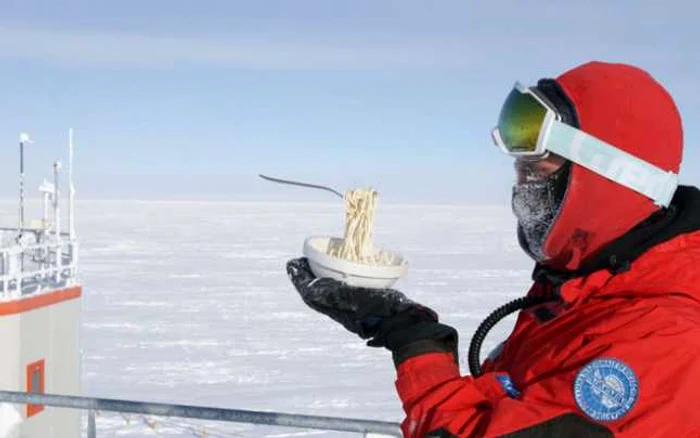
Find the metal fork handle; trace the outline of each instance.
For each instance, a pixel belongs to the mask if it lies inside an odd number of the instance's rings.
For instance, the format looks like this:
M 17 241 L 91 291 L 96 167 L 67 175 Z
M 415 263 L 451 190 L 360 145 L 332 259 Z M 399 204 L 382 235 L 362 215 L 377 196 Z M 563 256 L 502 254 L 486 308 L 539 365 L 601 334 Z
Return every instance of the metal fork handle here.
M 344 195 L 338 191 L 332 188 L 320 185 L 305 183 L 301 182 L 282 179 L 259 174 L 260 177 L 266 180 L 278 183 L 285 184 L 300 186 L 305 187 L 318 189 L 328 191 L 336 195 L 341 198 L 344 198 Z

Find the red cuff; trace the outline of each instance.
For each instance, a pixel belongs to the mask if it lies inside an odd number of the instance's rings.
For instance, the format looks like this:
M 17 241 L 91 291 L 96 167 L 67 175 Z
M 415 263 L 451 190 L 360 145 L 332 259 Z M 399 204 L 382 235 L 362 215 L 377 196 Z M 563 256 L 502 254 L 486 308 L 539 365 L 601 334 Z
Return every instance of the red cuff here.
M 437 352 L 435 353 L 428 353 L 410 358 L 402 362 L 397 369 L 397 376 L 396 387 L 399 396 L 404 403 L 408 402 L 422 395 L 432 388 L 452 379 L 460 379 L 459 366 L 455 363 L 453 354 L 444 352 Z
M 404 404 L 411 404 L 417 399 L 422 397 L 436 387 L 451 380 L 461 380 L 461 384 L 472 384 L 475 393 L 479 394 L 479 398 L 483 401 L 493 403 L 508 395 L 501 382 L 497 379 L 497 375 L 503 373 L 488 373 L 476 379 L 469 376 L 461 377 L 458 366 L 454 360 L 454 356 L 450 353 L 430 353 L 407 359 L 398 366 L 396 386 L 398 394 Z

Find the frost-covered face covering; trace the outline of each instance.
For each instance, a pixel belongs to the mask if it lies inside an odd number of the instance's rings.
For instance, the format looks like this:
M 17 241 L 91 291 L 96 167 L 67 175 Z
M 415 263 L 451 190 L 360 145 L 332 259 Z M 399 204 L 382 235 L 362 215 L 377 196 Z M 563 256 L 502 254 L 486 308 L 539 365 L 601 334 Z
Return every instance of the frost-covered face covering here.
M 547 257 L 543 250 L 545 241 L 559 211 L 565 194 L 570 165 L 568 163 L 547 177 L 538 179 L 528 178 L 523 182 L 518 183 L 513 187 L 512 204 L 512 210 L 518 220 L 518 238 L 521 246 L 525 252 L 537 262 L 545 261 Z
M 546 240 L 563 204 L 570 174 L 571 163 L 560 157 L 556 160 L 553 155 L 547 153 L 540 157 L 519 156 L 515 164 L 517 175 L 512 194 L 512 210 L 518 220 L 517 233 L 520 246 L 532 259 L 539 263 L 544 262 L 549 258 L 544 249 Z M 544 79 L 539 81 L 535 89 L 538 95 L 557 110 L 557 118 L 567 125 L 578 128 L 578 120 L 575 110 L 557 83 L 550 79 Z

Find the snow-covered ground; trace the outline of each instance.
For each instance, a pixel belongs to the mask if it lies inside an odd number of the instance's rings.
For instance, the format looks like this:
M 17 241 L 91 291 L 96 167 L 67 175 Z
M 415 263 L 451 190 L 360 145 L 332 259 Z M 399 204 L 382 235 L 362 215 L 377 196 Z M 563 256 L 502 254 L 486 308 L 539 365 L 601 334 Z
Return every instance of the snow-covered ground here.
M 305 307 L 288 281 L 283 267 L 288 259 L 299 255 L 304 237 L 315 234 L 342 235 L 344 216 L 341 204 L 315 204 L 188 202 L 85 201 L 78 203 L 78 230 L 81 240 L 81 278 L 85 286 L 82 343 L 84 351 L 84 390 L 87 395 L 107 397 L 401 422 L 402 412 L 394 387 L 394 372 L 388 351 L 371 348 L 337 324 Z M 443 320 L 461 331 L 461 371 L 467 372 L 466 354 L 469 338 L 481 320 L 494 308 L 522 294 L 528 284 L 532 265 L 516 243 L 513 218 L 508 207 L 447 206 L 404 206 L 379 204 L 374 231 L 375 243 L 403 253 L 410 261 L 409 275 L 396 284 L 396 288 L 438 311 Z M 118 415 L 102 414 L 98 419 L 99 437 L 194 436 L 191 431 L 174 428 L 172 424 L 199 424 L 183 420 L 160 420 L 155 433 L 141 419 L 132 417 L 129 424 Z M 354 434 L 217 423 L 207 436 L 279 437 L 284 436 L 359 436 Z M 511 330 L 512 317 L 496 327 L 485 343 L 482 357 Z

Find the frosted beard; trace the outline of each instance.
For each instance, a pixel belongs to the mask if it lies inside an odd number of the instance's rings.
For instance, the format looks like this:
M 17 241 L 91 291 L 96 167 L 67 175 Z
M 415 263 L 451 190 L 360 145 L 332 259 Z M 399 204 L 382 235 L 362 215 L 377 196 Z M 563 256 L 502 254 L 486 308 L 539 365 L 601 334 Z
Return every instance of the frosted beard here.
M 543 248 L 550 229 L 559 211 L 564 195 L 569 172 L 568 171 L 569 165 L 564 165 L 561 169 L 544 179 L 516 184 L 513 188 L 512 209 L 518 220 L 518 236 L 520 244 L 524 251 L 537 262 L 544 262 L 547 258 Z

